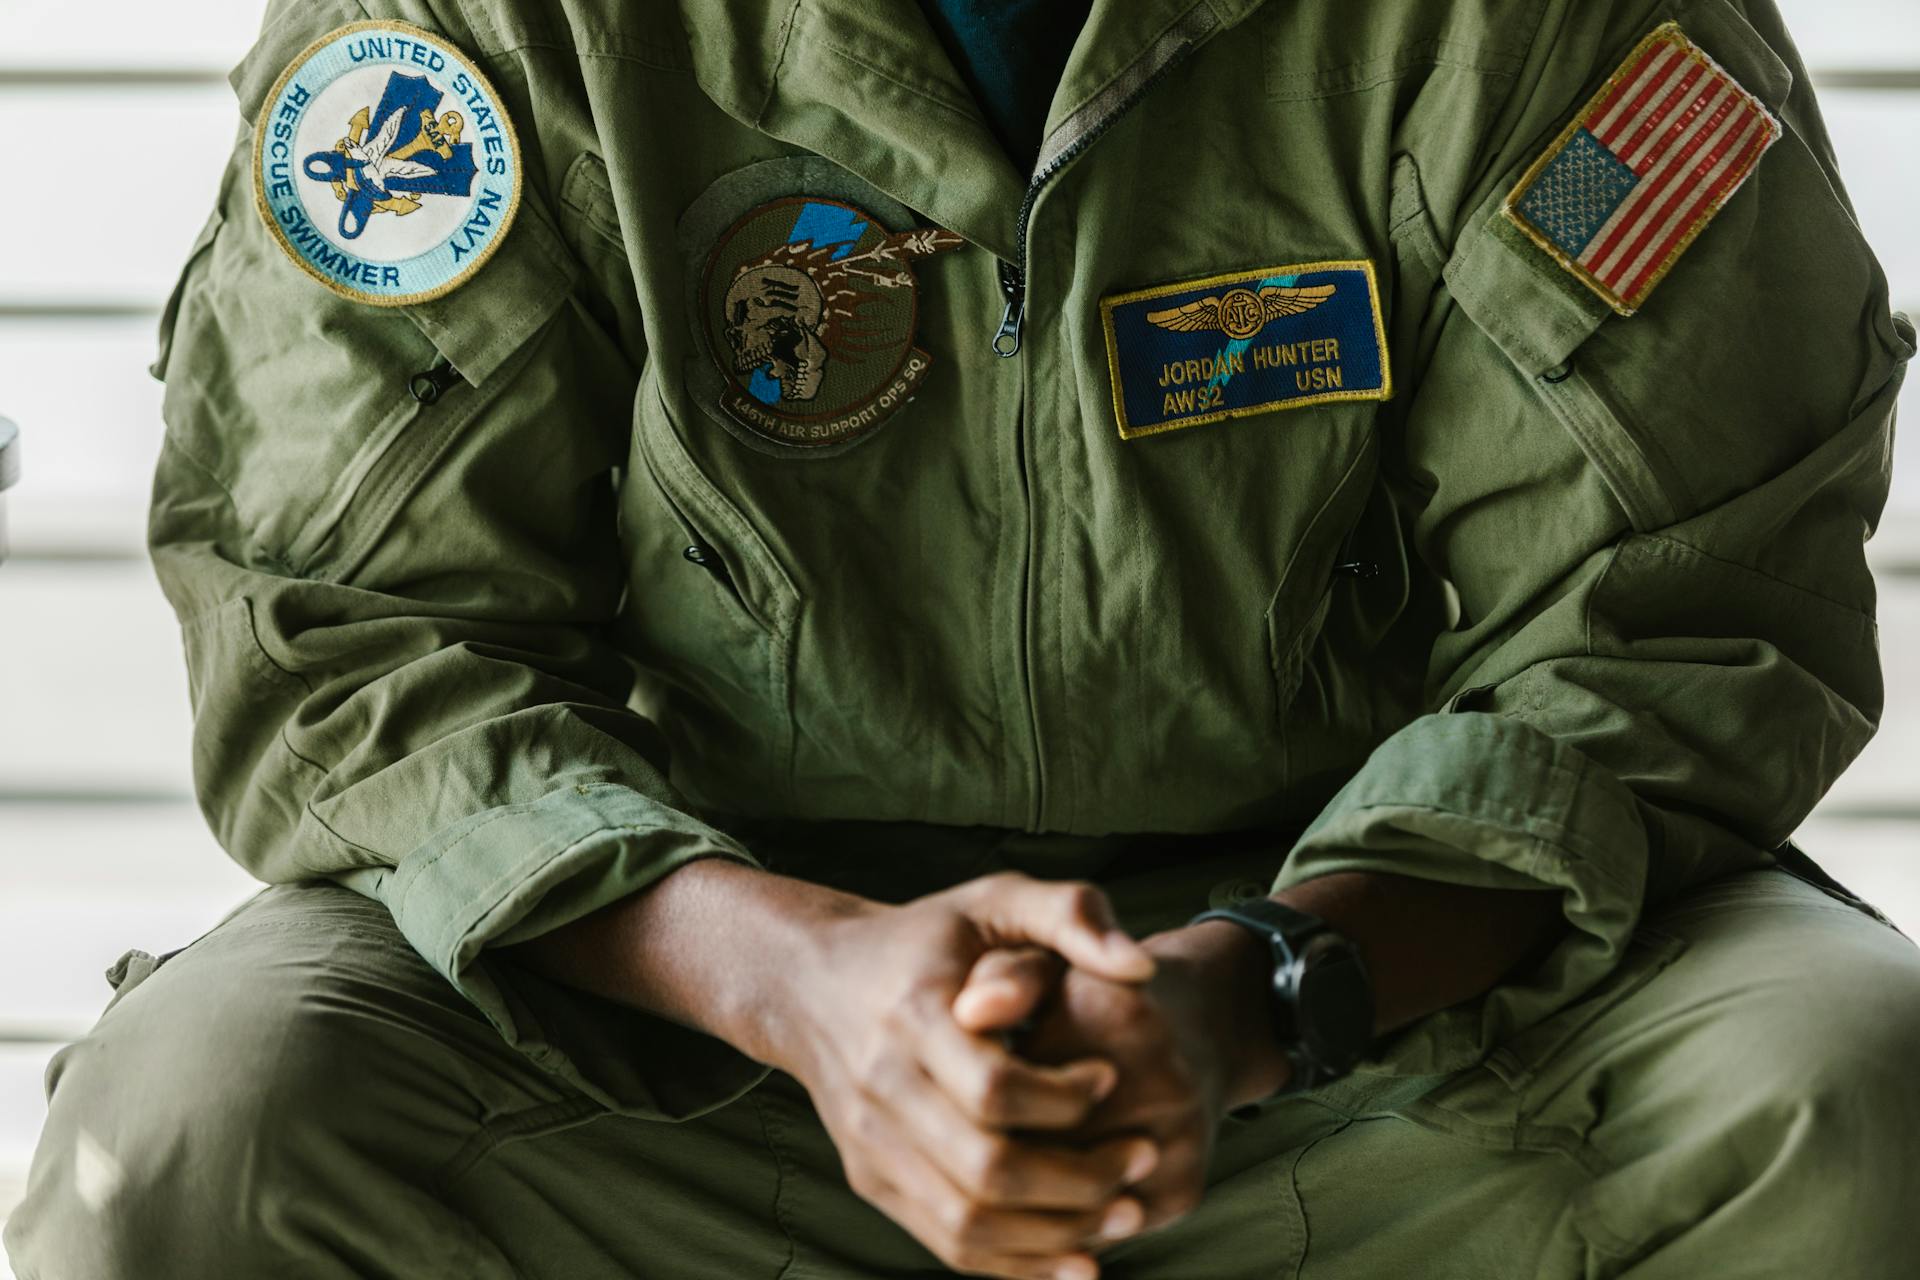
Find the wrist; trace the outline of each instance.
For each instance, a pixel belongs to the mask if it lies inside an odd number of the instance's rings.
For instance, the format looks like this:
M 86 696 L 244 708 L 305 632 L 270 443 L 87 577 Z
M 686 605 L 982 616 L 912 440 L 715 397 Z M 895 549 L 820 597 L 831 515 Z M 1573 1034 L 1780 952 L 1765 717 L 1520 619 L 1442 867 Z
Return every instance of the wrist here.
M 636 894 L 513 948 L 515 959 L 554 980 L 720 1038 L 751 1058 L 794 1074 L 813 1037 L 807 1024 L 809 1001 L 820 1001 L 829 927 L 877 904 L 717 856 L 688 862 Z
M 1148 939 L 1145 945 L 1158 961 L 1191 971 L 1202 1015 L 1199 1033 L 1209 1047 L 1223 1111 L 1267 1099 L 1286 1085 L 1291 1067 L 1279 1039 L 1272 998 L 1273 962 L 1271 952 L 1254 934 L 1230 922 L 1216 920 L 1172 930 Z
M 769 876 L 759 892 L 744 895 L 729 926 L 719 938 L 727 956 L 714 1019 L 715 1033 L 752 1058 L 805 1081 L 837 1004 L 834 975 L 849 971 L 852 933 L 875 913 L 891 909 L 872 901 L 804 881 Z

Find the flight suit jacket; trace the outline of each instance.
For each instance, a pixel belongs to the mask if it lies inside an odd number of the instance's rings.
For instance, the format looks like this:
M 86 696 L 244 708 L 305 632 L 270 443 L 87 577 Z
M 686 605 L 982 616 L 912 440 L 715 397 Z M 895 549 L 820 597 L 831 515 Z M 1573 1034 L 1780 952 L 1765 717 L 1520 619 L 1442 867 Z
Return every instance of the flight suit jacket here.
M 411 943 L 519 1047 L 614 1108 L 669 1119 L 699 1113 L 750 1087 L 759 1069 L 712 1039 L 546 985 L 497 952 L 645 887 L 691 858 L 756 858 L 730 824 L 878 820 L 1080 837 L 1163 832 L 1168 861 L 1199 833 L 1270 831 L 1277 887 L 1348 869 L 1559 894 L 1570 929 L 1541 967 L 1388 1041 L 1367 1071 L 1454 1071 L 1583 993 L 1619 964 L 1646 905 L 1724 871 L 1765 863 L 1872 735 L 1882 706 L 1872 582 L 1862 553 L 1887 494 L 1893 409 L 1913 338 L 1853 217 L 1805 72 L 1769 0 L 1099 0 L 1063 76 L 1032 175 L 1010 162 L 914 4 L 901 0 L 279 0 L 233 80 L 242 124 L 232 164 L 162 324 L 166 435 L 150 519 L 153 560 L 184 627 L 199 798 L 224 847 L 262 880 L 336 879 L 384 901 Z M 375 17 L 431 30 L 482 65 L 516 124 L 525 170 L 518 216 L 491 261 L 445 297 L 387 309 L 339 297 L 289 264 L 254 205 L 252 124 L 283 67 L 331 29 Z M 844 449 L 762 448 L 721 411 L 700 278 L 731 217 L 765 202 L 814 195 L 965 242 L 914 264 L 924 375 L 909 402 Z M 1501 213 L 1509 193 L 1649 32 L 1670 19 L 1782 122 L 1782 137 L 1635 315 L 1619 314 Z M 1316 261 L 1371 266 L 1391 389 L 1122 438 L 1101 301 L 1151 287 Z

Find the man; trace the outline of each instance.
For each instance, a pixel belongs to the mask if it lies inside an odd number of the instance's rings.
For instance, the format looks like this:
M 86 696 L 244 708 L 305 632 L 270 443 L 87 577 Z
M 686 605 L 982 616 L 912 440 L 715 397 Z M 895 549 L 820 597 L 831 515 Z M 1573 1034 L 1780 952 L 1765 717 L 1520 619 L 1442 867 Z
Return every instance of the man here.
M 194 678 L 196 779 L 214 830 L 270 888 L 182 953 L 120 965 L 110 1011 L 50 1072 L 51 1117 L 7 1245 L 26 1280 L 127 1276 L 1274 1276 L 1900 1276 L 1916 1246 L 1920 955 L 1784 842 L 1873 731 L 1881 699 L 1864 542 L 1884 501 L 1893 404 L 1914 341 L 1852 219 L 1802 66 L 1767 0 L 1097 1 L 1088 12 L 819 0 L 280 3 L 234 81 L 247 127 L 164 325 L 168 431 L 151 528 Z

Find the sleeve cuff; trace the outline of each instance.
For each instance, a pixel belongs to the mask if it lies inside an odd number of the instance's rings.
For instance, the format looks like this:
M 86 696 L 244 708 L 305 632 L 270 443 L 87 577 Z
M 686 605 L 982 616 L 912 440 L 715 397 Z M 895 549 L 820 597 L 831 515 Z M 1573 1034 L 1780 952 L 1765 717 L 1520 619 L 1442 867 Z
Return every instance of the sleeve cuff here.
M 1595 985 L 1619 964 L 1638 920 L 1648 877 L 1648 836 L 1633 796 L 1622 782 L 1573 747 L 1519 721 L 1485 712 L 1432 714 L 1415 721 L 1381 745 L 1301 838 L 1279 874 L 1274 891 L 1335 872 L 1390 873 L 1468 886 L 1507 889 L 1558 889 L 1570 930 L 1562 942 L 1537 968 L 1473 1001 L 1436 1013 L 1388 1039 L 1362 1071 L 1390 1075 L 1442 1075 L 1476 1064 L 1497 1044 L 1539 1022 Z
M 767 1069 L 716 1038 L 543 979 L 490 950 L 540 935 L 646 888 L 685 863 L 713 856 L 759 865 L 736 841 L 686 814 L 618 784 L 567 785 L 531 802 L 483 811 L 439 833 L 392 869 L 372 868 L 345 878 L 345 883 L 385 902 L 412 946 L 482 1012 L 514 1047 L 610 1109 L 647 1119 L 686 1120 L 732 1101 L 764 1079 Z

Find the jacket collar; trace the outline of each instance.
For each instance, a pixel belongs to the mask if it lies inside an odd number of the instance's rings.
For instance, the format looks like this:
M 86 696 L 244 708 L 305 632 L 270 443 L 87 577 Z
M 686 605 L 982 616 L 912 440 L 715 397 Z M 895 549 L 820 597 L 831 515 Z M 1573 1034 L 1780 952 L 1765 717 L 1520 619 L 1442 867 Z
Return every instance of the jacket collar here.
M 1010 261 L 1015 254 L 1016 226 L 1031 176 L 1016 169 L 914 0 L 875 4 L 861 0 L 682 0 L 696 74 L 707 95 L 736 119 L 766 134 L 826 157 L 929 218 Z M 1129 99 L 1168 57 L 1214 37 L 1254 11 L 1263 0 L 1097 0 L 1070 58 L 1047 121 L 1041 167 L 1072 153 L 1076 142 Z

